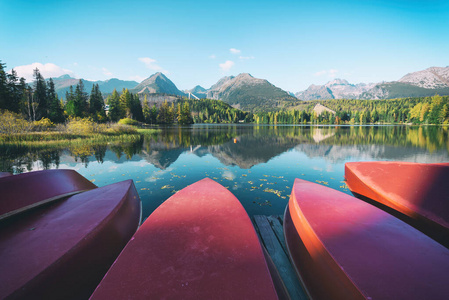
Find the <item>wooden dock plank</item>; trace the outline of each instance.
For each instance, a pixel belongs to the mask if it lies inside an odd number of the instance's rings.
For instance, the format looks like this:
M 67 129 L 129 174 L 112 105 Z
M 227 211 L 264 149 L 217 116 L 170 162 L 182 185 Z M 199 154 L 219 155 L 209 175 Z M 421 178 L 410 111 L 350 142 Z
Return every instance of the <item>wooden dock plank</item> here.
M 283 229 L 283 216 L 279 215 L 280 216 L 268 216 L 267 218 L 282 247 L 285 253 L 288 255 L 288 252 L 286 246 Z
M 262 242 L 277 268 L 289 294 L 292 299 L 297 299 L 302 300 L 308 299 L 296 276 L 296 274 L 287 255 L 278 238 L 274 228 L 278 227 L 277 231 L 279 231 L 280 221 L 275 222 L 273 218 L 271 218 L 272 222 L 268 220 L 267 216 L 254 216 L 255 227 L 259 234 Z M 275 224 L 273 229 L 271 224 Z

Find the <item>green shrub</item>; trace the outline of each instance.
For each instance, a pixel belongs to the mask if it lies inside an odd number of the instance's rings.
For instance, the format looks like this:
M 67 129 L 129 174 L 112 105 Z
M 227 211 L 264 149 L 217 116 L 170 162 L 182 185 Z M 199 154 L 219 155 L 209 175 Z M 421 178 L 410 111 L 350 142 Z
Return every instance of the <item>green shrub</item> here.
M 41 120 L 33 122 L 33 130 L 36 131 L 47 131 L 50 129 L 55 127 L 55 125 L 50 119 L 46 118 L 42 118 Z
M 107 131 L 108 133 L 113 134 L 133 134 L 137 133 L 137 130 L 135 128 L 128 125 L 115 124 L 108 128 Z
M 138 125 L 139 123 L 138 121 L 128 118 L 122 118 L 124 119 L 120 119 L 118 122 L 119 125 Z
M 31 131 L 33 124 L 25 119 L 20 115 L 12 112 L 6 111 L 0 111 L 0 134 L 16 134 L 25 133 Z
M 94 133 L 97 126 L 97 124 L 90 118 L 81 118 L 75 117 L 77 118 L 70 118 L 66 125 L 66 132 L 71 134 L 78 135 L 86 135 Z

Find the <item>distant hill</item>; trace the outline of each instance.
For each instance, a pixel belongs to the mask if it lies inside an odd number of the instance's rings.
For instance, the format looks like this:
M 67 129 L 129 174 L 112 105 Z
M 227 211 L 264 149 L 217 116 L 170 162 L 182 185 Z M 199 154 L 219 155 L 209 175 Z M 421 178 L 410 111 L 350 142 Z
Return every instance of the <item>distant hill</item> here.
M 162 73 L 158 72 L 146 79 L 136 86 L 130 91 L 134 93 L 145 94 L 166 94 L 180 96 L 185 96 L 186 94 L 178 89 L 175 84 Z
M 101 92 L 104 94 L 108 94 L 113 92 L 114 88 L 120 91 L 124 88 L 133 89 L 138 83 L 134 81 L 128 81 L 120 80 L 116 78 L 113 78 L 108 80 L 102 81 L 91 81 L 82 79 L 86 93 L 90 93 L 91 89 L 94 84 L 98 84 Z M 59 77 L 53 78 L 55 85 L 55 89 L 59 97 L 65 98 L 66 91 L 67 93 L 72 85 L 74 89 L 79 82 L 79 79 L 74 78 L 66 74 Z M 47 81 L 50 79 L 46 79 Z
M 192 89 L 184 91 L 186 95 L 187 94 L 190 93 L 201 99 L 202 98 L 207 98 L 207 90 L 204 88 L 198 85 Z
M 270 110 L 278 107 L 285 102 L 293 102 L 297 99 L 281 89 L 268 82 L 267 80 L 254 78 L 254 77 L 247 73 L 242 73 L 235 77 L 225 77 L 221 79 L 207 91 L 207 98 L 221 100 L 235 107 L 248 111 Z
M 312 85 L 307 89 L 295 94 L 298 99 L 305 100 L 349 99 L 388 99 L 410 97 L 421 97 L 432 96 L 436 94 L 443 95 L 449 95 L 449 67 L 432 67 L 421 71 L 414 72 L 407 74 L 397 81 L 387 82 L 383 82 L 375 84 L 367 84 L 363 83 L 355 84 L 349 84 L 346 80 L 338 79 L 329 82 L 324 85 Z

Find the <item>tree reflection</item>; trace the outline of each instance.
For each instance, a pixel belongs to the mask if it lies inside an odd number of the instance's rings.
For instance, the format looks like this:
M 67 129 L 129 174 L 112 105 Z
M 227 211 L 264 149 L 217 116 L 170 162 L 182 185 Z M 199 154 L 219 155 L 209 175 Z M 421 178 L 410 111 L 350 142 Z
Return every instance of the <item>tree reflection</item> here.
M 409 152 L 418 151 L 432 153 L 439 151 L 449 154 L 448 127 L 429 126 L 301 126 L 231 125 L 227 126 L 207 125 L 198 125 L 190 127 L 167 127 L 148 135 L 142 135 L 140 139 L 133 142 L 120 142 L 84 144 L 80 143 L 64 148 L 56 148 L 43 143 L 32 146 L 17 144 L 0 144 L 0 170 L 15 173 L 20 173 L 37 169 L 57 168 L 61 165 L 60 158 L 62 154 L 69 155 L 76 162 L 81 162 L 86 166 L 92 161 L 103 163 L 109 150 L 115 154 L 116 160 L 120 161 L 123 157 L 128 160 L 137 155 L 159 168 L 164 169 L 174 162 L 184 152 L 190 152 L 196 155 L 201 156 L 208 153 L 216 157 L 225 165 L 237 165 L 243 168 L 249 168 L 254 165 L 267 161 L 274 157 L 294 148 L 304 152 L 310 156 L 324 156 L 336 147 L 371 147 L 372 151 L 371 155 L 373 159 L 394 159 L 398 156 L 389 152 Z M 385 147 L 398 150 L 386 152 Z M 382 155 L 376 154 L 383 151 Z

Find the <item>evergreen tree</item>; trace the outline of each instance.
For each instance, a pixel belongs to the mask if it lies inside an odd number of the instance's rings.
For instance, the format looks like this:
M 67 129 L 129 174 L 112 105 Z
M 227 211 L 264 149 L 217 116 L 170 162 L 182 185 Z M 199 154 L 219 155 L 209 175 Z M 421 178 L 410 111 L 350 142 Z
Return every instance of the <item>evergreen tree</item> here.
M 443 106 L 442 97 L 438 95 L 436 95 L 431 98 L 431 100 L 430 109 L 428 117 L 428 122 L 431 124 L 438 124 L 439 122 L 440 112 Z
M 166 124 L 171 124 L 175 122 L 176 114 L 176 109 L 174 105 L 174 103 L 173 101 L 169 107 L 168 114 L 168 123 Z
M 173 123 L 170 120 L 170 109 L 167 100 L 165 100 L 159 109 L 159 112 L 157 116 L 157 123 L 162 124 L 169 124 Z
M 43 77 L 36 67 L 33 74 L 35 82 L 34 83 L 34 90 L 32 99 L 33 105 L 33 120 L 39 120 L 42 118 L 48 118 L 48 111 L 47 90 L 46 83 Z
M 181 103 L 178 103 L 178 118 L 177 116 L 178 122 L 179 124 L 184 125 L 193 124 L 193 119 L 191 115 L 189 104 L 188 102 L 184 102 L 184 104 L 181 108 Z
M 26 89 L 25 80 L 21 77 L 20 81 L 14 69 L 11 72 L 11 74 L 7 74 L 5 71 L 6 65 L 0 62 L 0 109 L 6 109 L 13 112 L 17 113 L 21 113 L 25 106 L 24 97 L 25 87 Z
M 154 103 L 150 111 L 150 119 L 149 123 L 152 124 L 156 124 L 157 122 L 158 113 L 158 109 L 157 109 L 155 104 Z
M 74 97 L 73 88 L 74 87 L 70 86 L 69 91 L 66 92 L 66 103 L 65 108 L 66 114 L 70 117 L 74 117 L 75 115 L 75 104 Z
M 139 99 L 139 95 L 137 94 L 131 94 L 131 114 L 133 118 L 134 119 L 140 122 L 144 122 L 144 120 L 143 111 L 141 103 Z
M 122 91 L 122 93 L 119 98 L 120 108 L 120 118 L 132 118 L 132 114 L 131 110 L 132 104 L 132 96 L 129 91 L 129 90 L 124 88 Z
M 448 105 L 446 104 L 444 104 L 440 112 L 439 119 L 439 123 L 441 124 L 445 124 L 449 123 L 449 112 Z
M 142 111 L 143 113 L 144 122 L 148 124 L 150 123 L 150 109 L 149 104 L 147 99 L 147 95 L 145 93 L 145 97 L 144 99 Z
M 88 96 L 86 92 L 84 90 L 84 84 L 82 80 L 80 79 L 75 89 L 74 98 L 74 116 L 77 117 L 83 117 L 87 115 L 88 109 Z
M 116 90 L 115 88 L 112 94 L 108 99 L 109 109 L 109 114 L 108 114 L 111 121 L 117 121 L 119 120 L 121 116 L 120 101 L 120 96 Z
M 96 85 L 93 85 L 89 99 L 89 113 L 96 122 L 103 122 L 106 120 L 106 116 L 104 108 L 104 101 L 98 84 L 94 84 Z
M 60 123 L 64 122 L 64 112 L 55 90 L 55 86 L 53 81 L 51 77 L 48 83 L 47 95 L 48 105 L 48 117 L 52 122 L 56 123 Z

